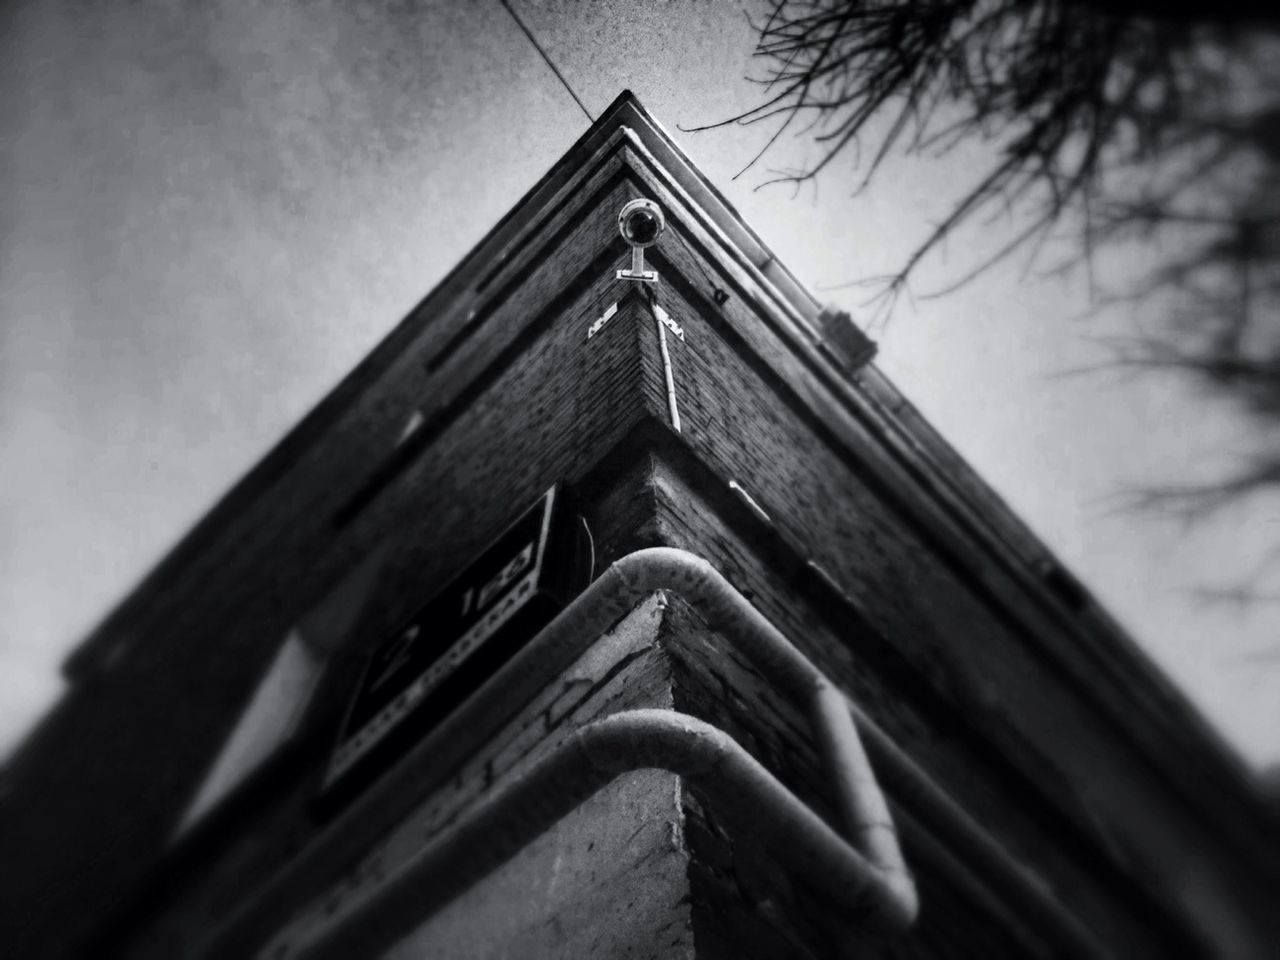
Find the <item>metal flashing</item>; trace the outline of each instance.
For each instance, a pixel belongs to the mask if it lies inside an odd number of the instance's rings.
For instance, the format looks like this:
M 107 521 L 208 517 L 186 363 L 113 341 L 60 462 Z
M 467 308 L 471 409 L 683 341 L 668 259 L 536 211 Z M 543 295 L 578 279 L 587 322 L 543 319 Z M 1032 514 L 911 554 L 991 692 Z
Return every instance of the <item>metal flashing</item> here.
M 654 312 L 660 322 L 664 326 L 683 342 L 685 339 L 683 328 L 670 317 L 670 316 L 660 305 L 654 304 Z
M 603 314 L 599 317 L 588 327 L 587 338 L 589 340 L 603 329 L 610 319 L 617 314 L 619 304 L 615 301 L 605 310 Z

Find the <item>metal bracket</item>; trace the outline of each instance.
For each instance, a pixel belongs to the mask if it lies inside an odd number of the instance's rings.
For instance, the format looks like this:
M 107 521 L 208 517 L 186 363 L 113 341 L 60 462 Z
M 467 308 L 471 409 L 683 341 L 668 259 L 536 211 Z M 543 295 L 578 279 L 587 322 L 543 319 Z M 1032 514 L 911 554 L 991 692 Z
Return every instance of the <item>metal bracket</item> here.
M 607 323 L 618 311 L 618 303 L 615 302 L 606 309 L 604 313 L 589 326 L 587 332 L 587 338 L 588 340 L 601 331 Z
M 682 327 L 677 322 L 673 320 L 661 306 L 654 304 L 653 308 L 657 317 L 666 328 L 683 342 L 685 338 Z
M 616 271 L 616 278 L 656 284 L 659 280 L 656 270 L 645 270 L 643 247 L 632 247 L 632 264 L 630 269 L 620 269 Z
M 399 447 L 421 428 L 426 421 L 426 418 L 421 409 L 414 409 L 406 421 L 400 433 L 395 442 L 394 446 Z
M 751 497 L 744 487 L 735 480 L 730 480 L 728 484 L 730 490 L 736 494 L 759 520 L 771 526 L 773 522 L 768 514 L 755 499 Z

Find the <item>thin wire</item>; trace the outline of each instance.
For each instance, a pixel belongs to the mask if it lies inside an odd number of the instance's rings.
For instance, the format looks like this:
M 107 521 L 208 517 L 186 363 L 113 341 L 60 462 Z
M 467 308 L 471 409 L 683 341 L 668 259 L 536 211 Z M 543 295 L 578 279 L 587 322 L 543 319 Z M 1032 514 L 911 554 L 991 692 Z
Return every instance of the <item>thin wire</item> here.
M 498 0 L 525 34 L 546 63 L 586 116 L 590 122 L 594 122 L 594 118 L 578 96 L 547 53 L 541 46 L 531 31 L 520 18 L 507 0 Z
M 587 537 L 590 553 L 590 570 L 588 578 L 588 582 L 594 580 L 595 563 L 596 561 L 594 540 L 585 516 L 579 515 L 582 524 Z

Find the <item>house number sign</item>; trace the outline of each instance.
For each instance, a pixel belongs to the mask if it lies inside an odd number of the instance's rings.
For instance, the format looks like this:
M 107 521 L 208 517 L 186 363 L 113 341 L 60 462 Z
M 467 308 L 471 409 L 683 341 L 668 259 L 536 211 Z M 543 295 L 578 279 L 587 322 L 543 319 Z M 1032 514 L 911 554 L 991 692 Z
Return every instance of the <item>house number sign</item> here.
M 354 777 L 357 770 L 376 774 L 433 724 L 463 701 L 546 623 L 583 584 L 571 582 L 579 568 L 576 546 L 577 516 L 564 508 L 562 490 L 553 487 L 494 541 L 453 580 L 373 650 L 351 704 L 324 781 L 324 790 Z

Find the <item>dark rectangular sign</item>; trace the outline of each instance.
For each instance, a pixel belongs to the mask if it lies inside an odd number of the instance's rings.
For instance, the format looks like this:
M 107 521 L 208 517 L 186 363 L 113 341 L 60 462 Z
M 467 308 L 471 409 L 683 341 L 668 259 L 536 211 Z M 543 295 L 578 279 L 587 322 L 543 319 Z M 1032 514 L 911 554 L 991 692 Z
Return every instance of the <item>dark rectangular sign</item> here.
M 489 546 L 465 570 L 374 649 L 353 700 L 323 783 L 325 791 L 358 769 L 375 775 L 408 745 L 476 689 L 560 610 L 575 591 L 584 586 L 577 547 L 577 515 L 566 508 L 560 488 L 552 488 Z

